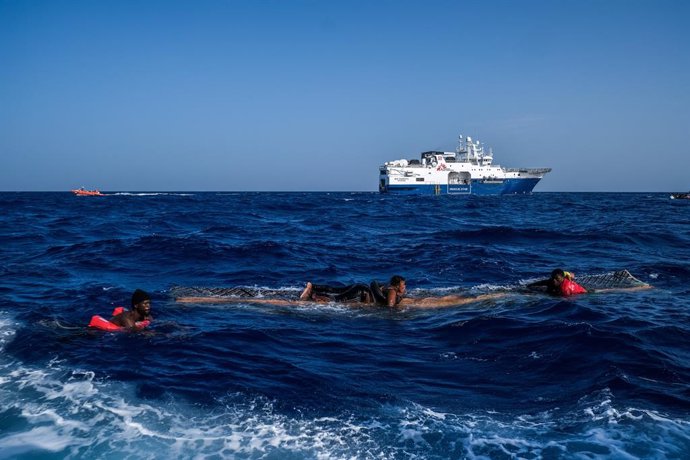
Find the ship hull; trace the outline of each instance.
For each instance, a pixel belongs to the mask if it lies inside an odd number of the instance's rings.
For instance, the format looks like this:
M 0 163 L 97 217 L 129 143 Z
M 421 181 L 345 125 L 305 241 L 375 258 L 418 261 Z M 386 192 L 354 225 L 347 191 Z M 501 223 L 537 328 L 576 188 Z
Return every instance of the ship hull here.
M 519 179 L 508 179 L 493 182 L 480 180 L 472 180 L 470 184 L 388 184 L 382 183 L 380 187 L 380 192 L 384 193 L 400 195 L 495 195 L 526 194 L 531 193 L 541 178 L 523 178 Z

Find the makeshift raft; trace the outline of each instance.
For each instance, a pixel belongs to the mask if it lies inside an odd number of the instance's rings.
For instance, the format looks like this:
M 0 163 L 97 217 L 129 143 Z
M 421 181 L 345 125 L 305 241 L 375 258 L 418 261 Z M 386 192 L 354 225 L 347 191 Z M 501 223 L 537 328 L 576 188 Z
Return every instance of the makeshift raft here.
M 226 287 L 192 287 L 176 286 L 171 288 L 171 295 L 175 298 L 216 298 L 220 299 L 227 298 L 273 298 L 289 300 L 296 300 L 299 295 L 299 291 L 292 289 L 272 289 L 242 286 Z M 648 287 L 648 284 L 636 278 L 626 270 L 621 270 L 607 273 L 576 276 L 575 281 L 589 291 L 594 291 L 606 289 L 627 289 Z M 415 291 L 415 296 L 434 295 L 434 292 L 420 291 Z M 515 290 L 515 286 L 504 289 L 510 291 Z

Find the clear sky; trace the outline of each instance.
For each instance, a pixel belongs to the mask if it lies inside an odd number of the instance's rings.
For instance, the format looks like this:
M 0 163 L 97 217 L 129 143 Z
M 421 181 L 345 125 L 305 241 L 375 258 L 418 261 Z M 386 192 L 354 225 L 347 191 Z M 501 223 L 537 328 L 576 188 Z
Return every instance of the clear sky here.
M 125 1 L 0 0 L 0 190 L 66 190 L 80 186 L 106 190 L 377 191 L 379 164 L 399 158 L 418 158 L 421 151 L 435 149 L 454 150 L 459 133 L 476 137 L 494 149 L 495 162 L 510 167 L 553 167 L 534 191 L 688 191 L 690 184 L 690 2 L 684 0 L 416 1 L 218 1 Z

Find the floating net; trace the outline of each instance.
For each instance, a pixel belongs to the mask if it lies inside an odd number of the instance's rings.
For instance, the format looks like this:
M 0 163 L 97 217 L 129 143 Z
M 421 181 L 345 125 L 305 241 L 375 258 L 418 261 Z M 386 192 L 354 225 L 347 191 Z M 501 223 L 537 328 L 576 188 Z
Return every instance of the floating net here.
M 174 286 L 170 291 L 172 296 L 177 298 L 184 297 L 211 297 L 224 298 L 228 297 L 243 298 L 269 297 L 274 298 L 296 297 L 297 296 L 294 290 L 280 290 L 249 287 L 238 286 L 234 287 L 192 287 Z
M 648 286 L 648 284 L 636 278 L 626 270 L 622 270 L 601 274 L 576 276 L 575 281 L 584 287 L 589 290 L 606 289 L 622 289 Z

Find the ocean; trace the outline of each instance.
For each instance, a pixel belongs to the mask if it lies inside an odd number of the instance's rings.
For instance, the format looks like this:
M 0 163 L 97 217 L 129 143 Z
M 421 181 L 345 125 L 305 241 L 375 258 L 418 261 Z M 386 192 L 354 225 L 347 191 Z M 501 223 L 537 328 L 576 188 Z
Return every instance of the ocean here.
M 524 196 L 465 196 L 403 197 L 364 193 L 113 193 L 103 197 L 77 197 L 67 193 L 2 193 L 0 198 L 0 459 L 167 459 L 172 458 L 247 459 L 690 459 L 690 202 L 655 193 L 536 193 Z M 409 296 L 505 292 L 505 297 L 436 309 L 356 307 L 336 303 L 286 306 L 241 302 L 230 304 L 181 304 L 171 295 L 175 286 L 223 287 L 238 286 L 294 292 L 296 298 L 306 282 L 344 284 L 387 280 L 396 273 L 406 277 Z M 648 290 L 592 293 L 564 299 L 524 291 L 521 286 L 560 267 L 582 275 L 625 269 L 654 288 Z M 109 333 L 85 328 L 92 314 L 108 316 L 116 304 L 128 307 L 132 292 L 139 287 L 151 293 L 154 323 L 141 333 Z

